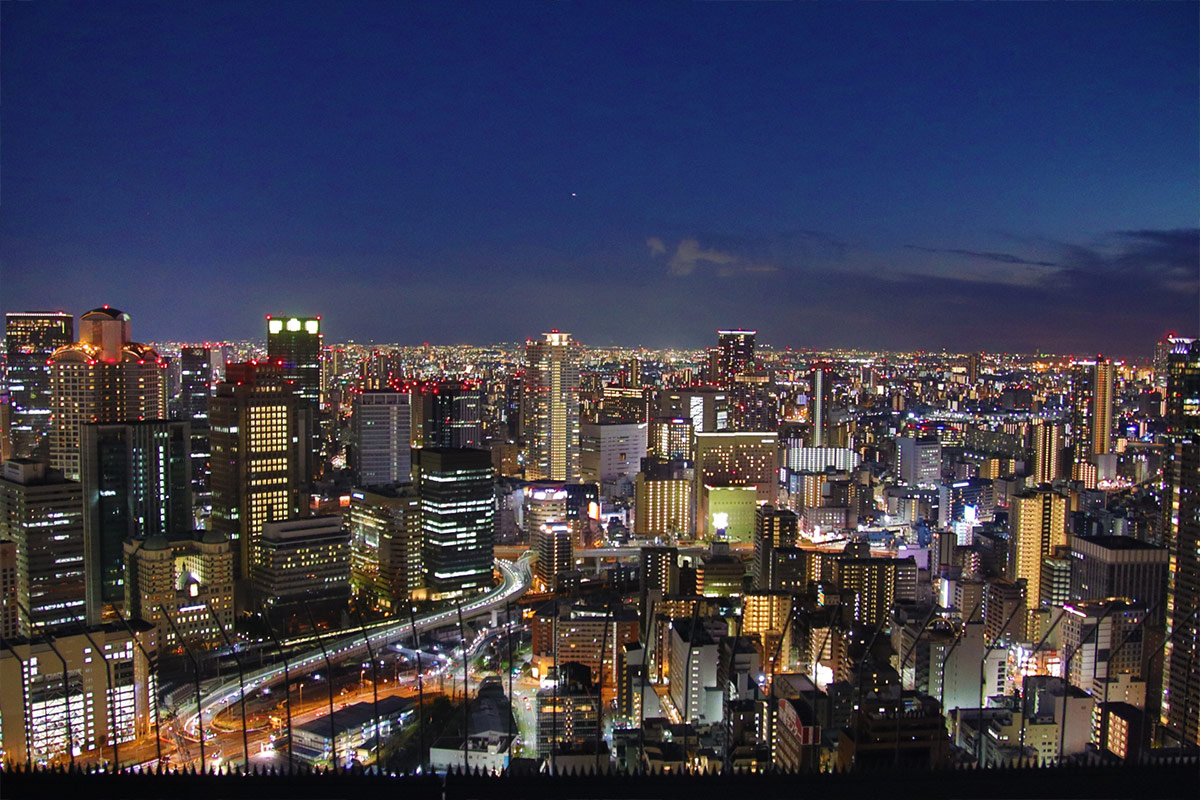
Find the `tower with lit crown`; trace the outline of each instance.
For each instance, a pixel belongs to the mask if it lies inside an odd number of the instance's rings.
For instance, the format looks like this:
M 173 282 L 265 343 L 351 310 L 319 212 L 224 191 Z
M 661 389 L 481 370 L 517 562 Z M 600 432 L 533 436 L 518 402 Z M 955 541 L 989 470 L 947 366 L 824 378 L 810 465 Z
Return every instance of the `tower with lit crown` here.
M 57 349 L 49 358 L 51 405 L 51 464 L 71 479 L 79 479 L 81 466 L 80 429 L 81 424 L 163 419 L 166 415 L 166 390 L 165 363 L 152 347 L 130 340 L 130 315 L 107 306 L 86 312 L 80 319 L 79 341 Z

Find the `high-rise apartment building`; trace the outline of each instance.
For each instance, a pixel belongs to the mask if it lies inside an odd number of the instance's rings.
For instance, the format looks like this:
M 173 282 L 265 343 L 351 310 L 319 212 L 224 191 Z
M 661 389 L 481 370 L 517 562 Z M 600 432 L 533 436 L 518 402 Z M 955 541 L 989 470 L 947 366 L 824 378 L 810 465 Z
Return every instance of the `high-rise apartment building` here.
M 86 597 L 84 554 L 83 496 L 81 483 L 66 480 L 59 471 L 47 469 L 44 462 L 28 459 L 12 459 L 4 463 L 0 483 L 0 538 L 16 544 L 16 596 L 19 633 L 26 638 L 43 630 L 75 625 L 84 618 Z
M 308 473 L 304 459 L 309 452 L 305 435 L 310 429 L 311 410 L 298 408 L 298 401 L 290 386 L 283 383 L 278 368 L 261 365 L 228 365 L 226 381 L 217 385 L 210 408 L 212 460 L 211 481 L 213 497 L 211 529 L 227 534 L 233 542 L 238 579 L 250 578 L 264 522 L 292 520 L 301 512 L 301 489 Z
M 738 330 L 718 330 L 717 369 L 714 381 L 717 385 L 728 388 L 732 386 L 737 375 L 755 370 L 755 345 L 756 331 Z
M 81 480 L 84 498 L 84 535 L 88 593 L 87 614 L 90 625 L 102 622 L 107 608 L 124 604 L 125 563 L 122 544 L 128 539 L 143 540 L 153 536 L 174 537 L 185 535 L 194 529 L 190 475 L 190 430 L 187 422 L 158 420 L 136 422 L 83 424 L 81 428 Z
M 426 448 L 416 452 L 414 462 L 414 480 L 420 497 L 423 538 L 423 561 L 426 574 L 426 587 L 431 599 L 448 598 L 475 593 L 492 587 L 494 526 L 494 476 L 488 451 L 469 449 Z
M 809 440 L 811 447 L 824 447 L 828 445 L 830 401 L 832 378 L 831 372 L 827 366 L 817 366 L 810 371 L 809 378 L 810 391 L 809 396 L 809 417 L 811 426 Z
M 1063 444 L 1062 424 L 1044 421 L 1032 427 L 1034 458 L 1033 478 L 1037 485 L 1050 484 L 1062 475 L 1061 463 Z
M 642 470 L 634 478 L 634 530 L 639 535 L 651 535 L 690 538 L 695 528 L 694 483 L 694 471 L 689 462 L 647 458 L 643 462 Z
M 523 382 L 523 411 L 526 446 L 526 478 L 532 480 L 578 481 L 580 476 L 579 358 L 580 348 L 568 333 L 553 331 L 543 334 L 542 341 L 528 341 L 526 347 L 526 370 Z
M 104 307 L 86 312 L 80 319 L 79 341 L 56 350 L 49 359 L 52 407 L 50 452 L 52 466 L 62 470 L 69 479 L 78 479 L 80 472 L 80 425 L 87 423 L 161 419 L 166 416 L 166 392 L 165 363 L 153 348 L 130 340 L 130 316 L 115 309 Z
M 536 555 L 534 573 L 550 592 L 558 591 L 560 578 L 563 574 L 572 570 L 574 566 L 572 557 L 571 534 L 570 529 L 563 521 L 543 523 L 533 534 L 533 544 Z
M 354 450 L 353 463 L 357 486 L 393 486 L 411 481 L 411 424 L 410 393 L 380 389 L 354 395 L 352 423 Z
M 779 442 L 777 433 L 753 432 L 729 432 L 725 433 L 699 433 L 696 437 L 695 477 L 697 484 L 732 486 L 757 486 L 760 501 L 770 502 L 774 501 L 778 480 Z
M 11 312 L 5 314 L 6 384 L 10 406 L 10 434 L 11 456 L 49 459 L 52 404 L 48 359 L 58 349 L 74 342 L 74 317 L 62 312 Z
M 1039 609 L 1043 599 L 1041 595 L 1043 559 L 1054 554 L 1056 548 L 1067 545 L 1066 520 L 1067 502 L 1065 497 L 1050 491 L 1039 490 L 1024 493 L 1013 498 L 1010 502 L 1010 522 L 1011 540 L 1014 553 L 1014 579 L 1025 581 L 1027 607 L 1031 612 Z
M 1074 362 L 1071 375 L 1072 435 L 1074 462 L 1072 477 L 1094 486 L 1094 477 L 1111 477 L 1102 457 L 1107 456 L 1112 450 L 1111 442 L 1114 379 L 1114 364 L 1108 359 L 1098 357 L 1092 360 Z
M 658 592 L 663 598 L 676 593 L 679 579 L 678 548 L 666 546 L 647 546 L 640 549 L 641 588 L 643 592 L 651 591 Z

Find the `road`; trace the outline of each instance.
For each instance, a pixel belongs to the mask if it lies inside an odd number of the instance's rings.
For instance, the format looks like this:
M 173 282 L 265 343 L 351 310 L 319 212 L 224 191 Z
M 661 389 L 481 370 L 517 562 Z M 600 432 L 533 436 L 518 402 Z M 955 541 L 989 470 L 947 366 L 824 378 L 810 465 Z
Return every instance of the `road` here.
M 331 664 L 353 658 L 368 657 L 368 648 L 361 631 L 350 633 L 323 634 L 324 653 L 319 645 L 288 659 L 288 676 L 292 680 L 326 668 Z M 462 612 L 464 620 L 488 613 L 523 594 L 529 587 L 531 579 L 527 561 L 523 559 L 517 562 L 497 560 L 503 579 L 501 584 L 490 592 L 463 605 Z M 212 717 L 230 704 L 240 700 L 241 690 L 238 679 L 234 678 L 212 688 L 202 695 L 201 706 L 205 727 L 209 727 Z M 408 622 L 385 621 L 366 627 L 371 647 L 378 653 L 391 643 L 412 641 L 412 625 Z M 245 688 L 248 699 L 251 693 L 282 683 L 285 667 L 278 665 L 251 671 L 245 675 Z M 451 609 L 416 619 L 417 631 L 423 631 L 458 622 L 458 609 Z M 184 728 L 192 736 L 197 736 L 197 714 L 194 710 L 183 715 Z M 236 758 L 240 761 L 241 752 L 239 731 Z

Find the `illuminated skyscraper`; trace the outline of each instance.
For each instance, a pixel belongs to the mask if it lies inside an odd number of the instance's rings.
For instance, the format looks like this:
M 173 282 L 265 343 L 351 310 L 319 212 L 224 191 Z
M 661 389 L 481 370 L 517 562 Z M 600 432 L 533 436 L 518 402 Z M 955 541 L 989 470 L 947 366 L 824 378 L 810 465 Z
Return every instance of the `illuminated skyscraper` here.
M 191 424 L 192 487 L 198 501 L 202 497 L 207 499 L 209 492 L 209 404 L 213 382 L 212 351 L 207 347 L 184 347 L 180 351 L 181 381 L 179 403 L 180 416 Z
M 301 488 L 307 475 L 305 432 L 311 430 L 311 409 L 302 409 L 290 385 L 284 383 L 277 368 L 250 364 L 228 366 L 226 381 L 217 385 L 210 407 L 212 462 L 211 483 L 213 497 L 211 529 L 227 534 L 232 540 L 238 579 L 250 578 L 252 564 L 261 559 L 258 550 L 264 522 L 293 520 L 301 511 Z
M 494 523 L 494 480 L 489 451 L 468 449 L 426 448 L 415 452 L 414 477 L 421 503 L 421 521 L 424 539 L 423 562 L 426 573 L 426 585 L 431 600 L 476 593 L 492 587 Z
M 694 472 L 689 461 L 646 458 L 642 463 L 642 470 L 635 476 L 634 485 L 635 506 L 634 529 L 637 534 L 679 538 L 691 537 L 695 528 L 694 487 Z
M 1189 746 L 1200 745 L 1200 681 L 1195 677 L 1200 670 L 1200 344 L 1196 340 L 1176 339 L 1167 355 L 1167 456 L 1164 466 L 1162 543 L 1170 553 L 1167 587 L 1167 639 L 1164 661 L 1161 721 L 1168 737 Z
M 17 551 L 16 598 L 29 614 L 18 613 L 18 629 L 23 636 L 31 636 L 30 618 L 36 630 L 74 625 L 84 616 L 85 602 L 84 537 L 82 487 L 78 482 L 65 480 L 59 472 L 47 469 L 44 462 L 28 459 L 12 459 L 4 463 L 0 483 L 0 538 L 15 542 Z
M 412 395 L 412 440 L 419 447 L 478 448 L 482 446 L 483 432 L 482 418 L 483 394 L 481 386 L 475 381 L 452 379 L 423 382 L 415 386 Z
M 323 402 L 323 388 L 321 384 L 321 348 L 323 337 L 321 330 L 321 318 L 276 317 L 268 314 L 267 318 L 268 334 L 268 359 L 271 364 L 281 368 L 283 380 L 294 385 L 297 396 L 317 408 Z
M 84 424 L 81 428 L 81 478 L 84 496 L 84 536 L 88 594 L 87 613 L 89 624 L 101 624 L 109 607 L 123 605 L 125 570 L 123 545 L 126 539 L 142 540 L 155 536 L 170 538 L 186 535 L 194 530 L 190 476 L 190 436 L 187 422 L 157 420 L 136 422 Z
M 291 386 L 301 406 L 308 406 L 312 411 L 309 422 L 310 440 L 309 446 L 310 454 L 307 460 L 308 478 L 316 479 L 320 474 L 322 467 L 321 427 L 323 420 L 320 413 L 326 399 L 322 377 L 323 376 L 321 317 L 275 317 L 267 315 L 268 334 L 267 341 L 269 362 L 280 369 L 283 381 Z
M 735 376 L 755 370 L 755 343 L 756 331 L 736 330 L 718 330 L 717 373 L 714 377 L 717 385 L 728 388 L 733 385 Z
M 817 366 L 812 369 L 809 376 L 810 389 L 809 404 L 809 414 L 811 426 L 810 439 L 810 447 L 823 447 L 827 445 L 829 424 L 830 394 L 832 377 L 827 366 Z
M 165 364 L 153 348 L 130 340 L 130 315 L 103 306 L 86 313 L 80 319 L 79 341 L 56 350 L 50 358 L 50 380 L 52 407 L 51 463 L 69 478 L 78 479 L 80 472 L 80 426 L 85 423 L 163 419 L 166 415 L 166 393 Z
M 542 524 L 533 534 L 533 541 L 536 558 L 534 572 L 538 579 L 552 591 L 558 591 L 560 575 L 573 569 L 571 534 L 569 526 L 564 522 L 550 522 Z
M 544 334 L 541 342 L 528 341 L 526 348 L 526 370 L 523 383 L 526 448 L 526 479 L 534 480 L 578 481 L 580 477 L 579 345 L 571 340 L 571 334 L 554 331 Z
M 365 487 L 374 486 L 392 486 L 411 481 L 411 414 L 409 393 L 383 390 L 364 392 L 354 396 L 352 424 L 354 451 L 354 470 L 357 476 L 356 485 Z
M 1072 433 L 1074 456 L 1073 479 L 1089 481 L 1091 473 L 1086 464 L 1097 468 L 1101 477 L 1110 477 L 1102 467 L 1102 458 L 1111 452 L 1111 443 L 1114 366 L 1110 360 L 1099 357 L 1093 360 L 1075 362 L 1071 378 L 1072 420 Z
M 753 575 L 755 589 L 769 589 L 773 584 L 771 573 L 774 551 L 781 547 L 795 547 L 798 539 L 798 520 L 794 512 L 781 508 L 777 509 L 771 505 L 763 505 L 757 509 L 755 522 Z
M 6 377 L 11 413 L 9 432 L 12 456 L 48 459 L 51 413 L 50 376 L 47 361 L 57 348 L 71 344 L 74 339 L 74 320 L 72 315 L 61 312 L 14 312 L 5 314 Z
M 657 417 L 649 421 L 648 427 L 647 456 L 664 459 L 691 459 L 694 445 L 695 430 L 690 419 L 679 417 Z
M 1054 554 L 1055 548 L 1067 545 L 1066 520 L 1067 503 L 1065 497 L 1050 491 L 1032 491 L 1014 497 L 1010 502 L 1010 517 L 1011 537 L 1015 558 L 1014 579 L 1025 581 L 1027 607 L 1031 612 L 1038 609 L 1043 599 L 1041 595 L 1043 558 Z
M 1049 484 L 1061 476 L 1062 436 L 1062 428 L 1061 424 L 1044 421 L 1033 426 L 1032 433 L 1034 440 L 1034 469 L 1033 478 L 1037 485 Z

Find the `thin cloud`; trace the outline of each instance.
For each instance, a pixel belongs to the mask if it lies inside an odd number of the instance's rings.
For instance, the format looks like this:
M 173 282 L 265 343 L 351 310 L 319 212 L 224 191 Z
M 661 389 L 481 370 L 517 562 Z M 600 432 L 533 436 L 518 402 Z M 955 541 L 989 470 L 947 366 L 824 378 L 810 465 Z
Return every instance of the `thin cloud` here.
M 1153 286 L 1173 292 L 1194 293 L 1200 288 L 1200 228 L 1188 229 L 1116 231 L 1093 245 L 1058 243 L 1064 250 L 1064 277 L 1074 283 L 1085 284 L 1115 279 L 1141 286 Z
M 703 262 L 718 265 L 727 265 L 736 262 L 737 258 L 732 254 L 712 249 L 706 249 L 701 247 L 697 239 L 691 238 L 685 238 L 679 242 L 677 248 L 668 265 L 670 274 L 680 276 L 689 275 L 694 271 L 698 263 Z
M 668 275 L 679 277 L 691 275 L 699 268 L 710 270 L 718 277 L 724 278 L 744 273 L 764 274 L 778 272 L 779 268 L 773 264 L 758 260 L 749 260 L 729 251 L 703 247 L 697 238 L 689 237 L 680 240 L 668 262 Z M 649 237 L 646 242 L 653 258 L 665 253 L 667 249 L 664 242 L 659 237 Z
M 917 251 L 938 254 L 949 254 L 1013 265 L 1024 265 L 1053 268 L 1061 266 L 1058 262 L 1031 260 L 1007 253 L 951 248 L 934 248 L 909 244 L 905 244 L 904 248 Z

